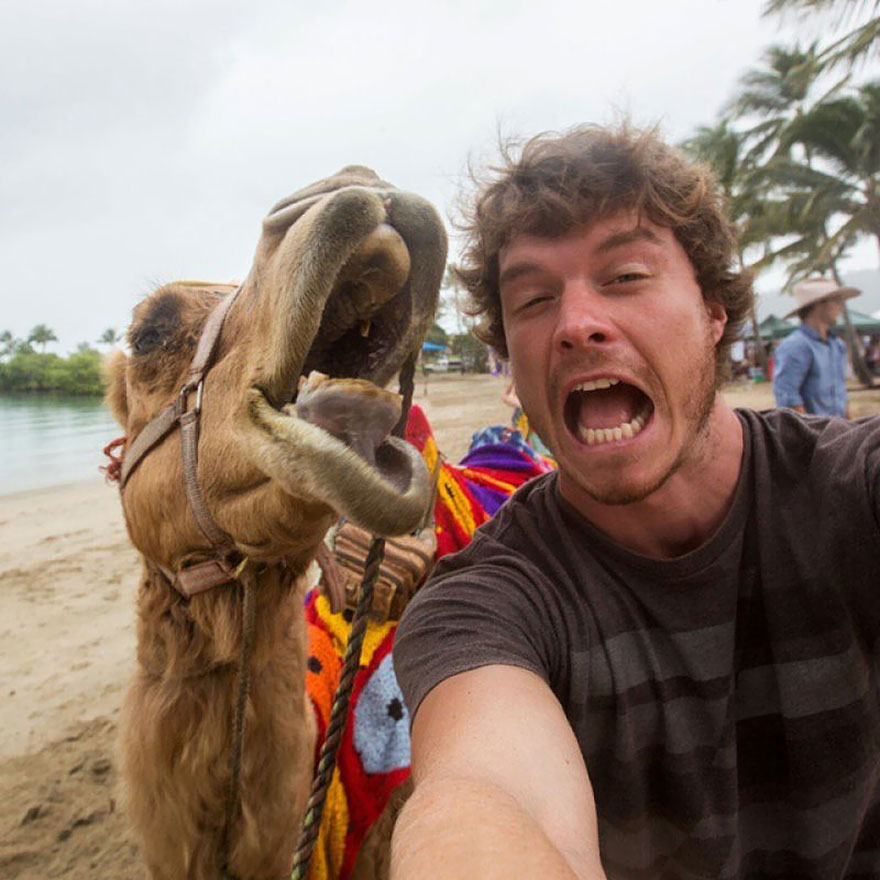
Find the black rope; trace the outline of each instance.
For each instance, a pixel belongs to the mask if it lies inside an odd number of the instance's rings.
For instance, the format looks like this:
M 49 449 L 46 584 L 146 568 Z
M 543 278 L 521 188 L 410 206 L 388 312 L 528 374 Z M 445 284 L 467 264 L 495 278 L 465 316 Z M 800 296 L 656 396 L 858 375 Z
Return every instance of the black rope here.
M 417 356 L 413 355 L 403 364 L 399 376 L 399 392 L 403 399 L 401 417 L 392 431 L 393 436 L 404 438 L 414 391 L 414 380 Z
M 334 698 L 327 729 L 296 849 L 291 880 L 305 880 L 314 846 L 319 832 L 327 792 L 335 769 L 337 752 L 345 726 L 354 678 L 360 664 L 361 651 L 374 591 L 384 553 L 385 540 L 376 536 L 371 544 L 364 567 L 364 574 L 348 640 L 340 678 Z M 399 375 L 399 392 L 403 399 L 401 418 L 391 432 L 398 437 L 404 437 L 413 395 L 416 358 L 415 353 L 404 364 Z
M 319 831 L 325 798 L 335 767 L 337 752 L 346 723 L 350 698 L 355 676 L 360 662 L 360 656 L 375 584 L 384 554 L 384 538 L 374 538 L 365 563 L 364 577 L 346 648 L 342 671 L 332 707 L 325 740 L 321 752 L 295 856 L 291 880 L 305 880 L 313 848 Z

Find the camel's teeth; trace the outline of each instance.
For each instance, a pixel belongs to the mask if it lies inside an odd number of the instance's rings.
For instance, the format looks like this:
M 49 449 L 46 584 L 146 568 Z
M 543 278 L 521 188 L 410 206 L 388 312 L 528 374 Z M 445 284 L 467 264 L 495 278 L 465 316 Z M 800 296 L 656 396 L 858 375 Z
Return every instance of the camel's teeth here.
M 361 322 L 359 328 L 360 335 L 365 338 L 369 335 L 370 328 L 371 328 L 371 319 L 366 319 Z

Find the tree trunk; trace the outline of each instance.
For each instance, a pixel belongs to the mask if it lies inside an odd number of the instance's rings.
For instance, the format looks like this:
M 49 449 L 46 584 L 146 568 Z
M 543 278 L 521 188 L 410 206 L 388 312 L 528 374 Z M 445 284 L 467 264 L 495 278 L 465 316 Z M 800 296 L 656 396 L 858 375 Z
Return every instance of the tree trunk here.
M 765 348 L 760 332 L 754 300 L 750 307 L 750 313 L 756 348 L 758 355 L 758 362 L 760 365 L 765 379 L 770 380 L 767 354 Z
M 855 330 L 852 324 L 846 302 L 842 301 L 842 311 L 846 332 L 847 344 L 854 373 L 863 386 L 870 388 L 874 386 L 872 374 L 866 363 L 864 349 L 861 339 Z M 832 260 L 831 267 L 832 273 L 836 283 L 840 286 L 845 286 L 843 281 L 837 270 L 836 264 Z
M 768 360 L 766 352 L 760 332 L 754 295 L 750 307 L 750 317 L 754 336 L 756 349 L 758 353 L 758 363 L 761 367 L 765 379 L 769 379 Z M 740 271 L 745 271 L 746 268 L 742 248 L 738 247 L 737 249 Z

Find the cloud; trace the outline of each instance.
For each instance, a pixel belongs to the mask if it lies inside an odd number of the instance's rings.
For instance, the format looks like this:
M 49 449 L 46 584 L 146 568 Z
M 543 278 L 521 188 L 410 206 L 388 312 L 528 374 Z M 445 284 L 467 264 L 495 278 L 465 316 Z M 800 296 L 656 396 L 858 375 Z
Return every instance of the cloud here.
M 10 303 L 4 305 L 4 325 L 21 334 L 42 320 L 54 327 L 65 349 L 127 321 L 131 305 L 152 283 L 182 277 L 228 279 L 246 273 L 264 213 L 278 198 L 348 163 L 368 164 L 399 186 L 418 191 L 447 212 L 469 157 L 479 161 L 492 154 L 498 132 L 526 134 L 612 118 L 617 107 L 640 121 L 659 120 L 676 139 L 700 122 L 709 122 L 741 72 L 775 34 L 759 21 L 760 0 L 669 0 L 661 6 L 644 0 L 613 4 L 565 2 L 382 2 L 281 0 L 172 2 L 7 0 L 0 7 L 0 252 Z

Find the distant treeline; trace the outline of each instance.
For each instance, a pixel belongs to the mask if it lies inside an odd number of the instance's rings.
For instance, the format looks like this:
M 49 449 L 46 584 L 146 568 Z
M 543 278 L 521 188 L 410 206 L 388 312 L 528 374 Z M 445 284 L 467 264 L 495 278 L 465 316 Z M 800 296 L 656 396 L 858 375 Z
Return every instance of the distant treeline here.
M 10 330 L 0 331 L 0 392 L 57 392 L 75 395 L 102 395 L 105 389 L 101 368 L 102 354 L 86 342 L 81 343 L 75 352 L 65 357 L 45 352 L 46 344 L 58 341 L 54 331 L 45 324 L 37 324 L 25 338 L 16 338 Z M 99 344 L 111 346 L 118 342 L 121 338 L 114 328 L 108 328 L 97 340 Z M 41 346 L 41 352 L 35 349 L 35 345 Z
M 4 362 L 0 362 L 0 392 L 58 392 L 76 395 L 99 395 L 104 393 L 104 383 L 101 372 L 102 355 L 99 351 L 83 343 L 77 351 L 65 357 L 50 353 L 42 353 L 34 351 L 19 351 Z

